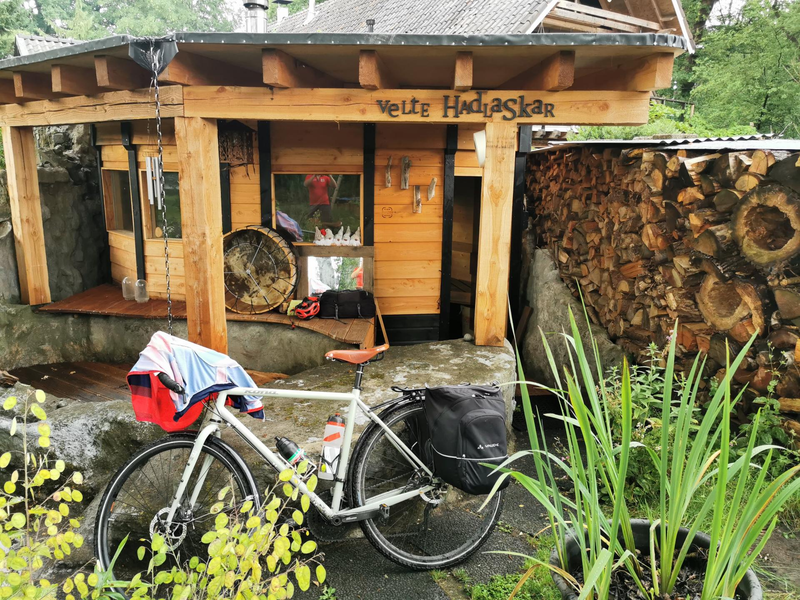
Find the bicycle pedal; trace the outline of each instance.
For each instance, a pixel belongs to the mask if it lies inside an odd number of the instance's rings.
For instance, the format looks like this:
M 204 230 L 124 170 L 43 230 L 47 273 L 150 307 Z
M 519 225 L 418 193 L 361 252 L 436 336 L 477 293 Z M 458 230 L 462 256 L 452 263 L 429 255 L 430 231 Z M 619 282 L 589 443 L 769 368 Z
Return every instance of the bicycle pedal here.
M 383 520 L 388 520 L 390 512 L 390 508 L 387 504 L 382 504 L 380 507 L 380 515 Z

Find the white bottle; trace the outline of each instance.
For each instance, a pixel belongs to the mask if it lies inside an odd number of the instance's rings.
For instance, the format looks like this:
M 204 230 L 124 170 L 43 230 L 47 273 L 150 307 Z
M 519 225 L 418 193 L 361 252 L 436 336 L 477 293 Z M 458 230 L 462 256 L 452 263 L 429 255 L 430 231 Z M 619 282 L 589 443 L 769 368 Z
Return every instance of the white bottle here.
M 321 480 L 334 480 L 338 468 L 339 458 L 344 439 L 345 425 L 343 417 L 337 413 L 328 419 L 325 429 L 322 450 L 322 455 L 318 475 Z

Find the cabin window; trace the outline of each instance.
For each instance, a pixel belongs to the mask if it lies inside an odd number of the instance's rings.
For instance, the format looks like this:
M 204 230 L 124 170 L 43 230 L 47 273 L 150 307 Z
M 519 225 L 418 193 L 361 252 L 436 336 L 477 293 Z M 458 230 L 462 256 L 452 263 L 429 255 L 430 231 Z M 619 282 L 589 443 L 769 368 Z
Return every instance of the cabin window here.
M 179 172 L 164 171 L 163 176 L 164 202 L 166 207 L 167 231 L 167 237 L 173 239 L 182 239 L 180 198 L 179 187 Z M 153 180 L 149 181 L 147 171 L 141 171 L 142 193 L 145 204 L 145 212 L 149 217 L 146 227 L 146 233 L 148 238 L 163 238 L 164 217 L 161 209 L 155 173 L 152 174 Z
M 103 169 L 103 191 L 106 210 L 106 225 L 108 231 L 122 231 L 133 232 L 133 222 L 131 190 L 129 172 L 125 170 L 119 170 Z
M 273 174 L 274 213 L 273 222 L 277 228 L 282 229 L 294 243 L 315 244 L 325 246 L 361 246 L 363 217 L 362 196 L 362 179 L 360 175 L 349 174 L 303 173 Z

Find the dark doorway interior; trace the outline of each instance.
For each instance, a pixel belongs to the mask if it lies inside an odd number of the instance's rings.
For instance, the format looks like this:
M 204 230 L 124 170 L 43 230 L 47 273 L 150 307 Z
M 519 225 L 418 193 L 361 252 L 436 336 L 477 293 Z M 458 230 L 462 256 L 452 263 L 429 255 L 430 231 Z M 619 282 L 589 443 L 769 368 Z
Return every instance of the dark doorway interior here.
M 450 338 L 457 338 L 473 331 L 473 315 L 475 291 L 481 188 L 482 179 L 478 177 L 455 177 L 453 221 L 453 233 L 451 283 Z

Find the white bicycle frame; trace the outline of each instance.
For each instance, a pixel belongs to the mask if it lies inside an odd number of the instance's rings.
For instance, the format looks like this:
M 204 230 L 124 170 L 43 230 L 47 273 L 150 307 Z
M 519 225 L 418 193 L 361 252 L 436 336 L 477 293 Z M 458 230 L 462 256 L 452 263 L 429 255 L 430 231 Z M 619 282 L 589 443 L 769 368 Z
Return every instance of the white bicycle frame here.
M 261 388 L 235 388 L 219 393 L 208 423 L 198 434 L 167 517 L 169 525 L 180 507 L 204 444 L 210 436 L 220 436 L 222 423 L 228 425 L 260 455 L 279 472 L 289 469 L 295 473 L 289 482 L 309 498 L 312 504 L 329 520 L 335 524 L 356 521 L 378 510 L 383 510 L 434 489 L 433 485 L 424 485 L 412 490 L 401 488 L 389 491 L 370 499 L 369 503 L 358 507 L 341 510 L 344 487 L 348 470 L 351 444 L 357 409 L 361 410 L 372 422 L 383 429 L 389 440 L 407 459 L 416 468 L 433 477 L 433 473 L 361 399 L 358 386 L 349 393 L 319 392 Z M 344 402 L 349 403 L 343 442 L 333 489 L 332 501 L 330 506 L 309 488 L 293 466 L 281 456 L 273 452 L 225 406 L 228 396 L 251 396 Z M 206 456 L 191 494 L 188 506 L 194 507 L 214 457 Z

